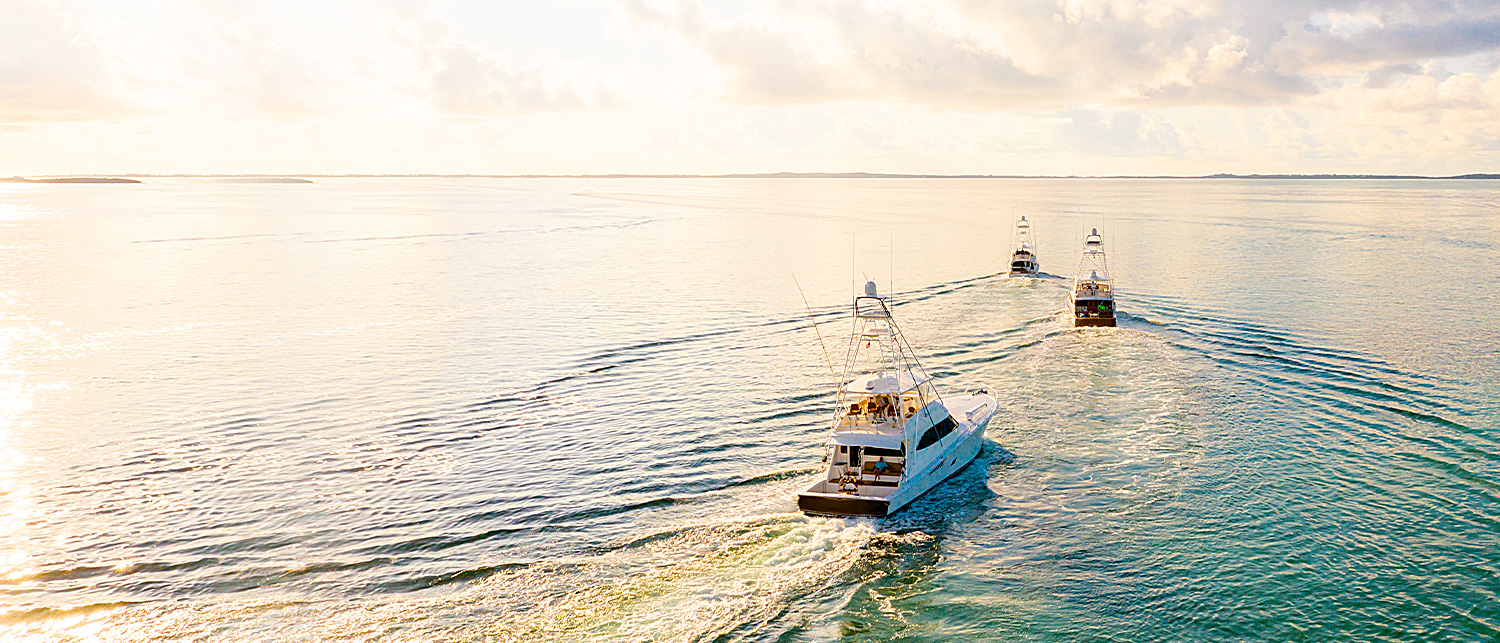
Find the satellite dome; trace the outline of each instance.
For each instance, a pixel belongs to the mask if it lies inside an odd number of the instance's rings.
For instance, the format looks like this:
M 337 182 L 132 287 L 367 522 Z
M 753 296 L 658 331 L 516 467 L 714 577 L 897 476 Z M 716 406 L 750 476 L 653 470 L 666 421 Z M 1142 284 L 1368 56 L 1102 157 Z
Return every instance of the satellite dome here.
M 1091 234 L 1095 236 L 1099 235 L 1097 228 L 1092 228 Z
M 875 282 L 871 281 L 867 281 L 864 287 L 864 291 L 866 296 L 874 297 L 877 293 L 877 287 Z

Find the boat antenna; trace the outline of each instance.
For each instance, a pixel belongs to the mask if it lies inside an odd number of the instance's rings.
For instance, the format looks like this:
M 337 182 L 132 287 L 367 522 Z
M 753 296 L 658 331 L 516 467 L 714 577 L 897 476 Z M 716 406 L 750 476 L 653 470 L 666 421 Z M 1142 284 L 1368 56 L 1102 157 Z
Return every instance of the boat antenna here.
M 1071 259 L 1076 262 L 1078 262 L 1081 269 L 1080 251 L 1079 244 L 1083 226 L 1082 215 L 1075 222 L 1075 235 L 1073 236 L 1072 243 L 1074 250 Z M 1077 269 L 1072 270 L 1074 278 L 1073 282 L 1076 282 Z
M 890 241 L 888 246 L 889 276 L 889 291 L 887 295 L 888 299 L 893 297 L 895 292 L 894 283 L 894 229 L 889 230 L 890 236 Z M 894 300 L 891 299 L 891 306 L 894 307 Z
M 1113 241 L 1116 228 L 1111 218 L 1107 217 L 1103 222 L 1109 235 L 1107 240 L 1103 241 L 1104 246 L 1110 249 L 1109 252 L 1112 252 L 1114 247 Z M 1113 278 L 1113 273 L 1111 270 L 1110 274 Z
M 905 349 L 905 353 L 909 355 L 911 360 L 922 374 L 928 375 L 927 371 L 917 355 L 905 338 L 903 333 L 895 321 L 893 316 L 888 316 L 889 323 L 894 330 L 894 334 L 897 342 Z M 940 403 L 942 400 L 942 394 L 934 387 L 932 390 Z M 898 347 L 897 353 L 901 352 Z M 888 306 L 886 310 L 889 315 Z
M 816 333 L 819 341 L 820 347 L 825 357 L 825 361 L 830 373 L 831 381 L 834 385 L 834 390 L 836 393 L 838 386 L 838 379 L 831 362 L 831 358 L 828 352 L 815 318 L 812 312 L 804 291 L 801 287 L 799 282 L 793 272 L 792 276 L 802 298 L 808 318 Z
M 856 235 L 855 231 L 851 230 L 851 288 L 853 292 L 858 293 L 857 270 L 856 271 L 857 256 Z

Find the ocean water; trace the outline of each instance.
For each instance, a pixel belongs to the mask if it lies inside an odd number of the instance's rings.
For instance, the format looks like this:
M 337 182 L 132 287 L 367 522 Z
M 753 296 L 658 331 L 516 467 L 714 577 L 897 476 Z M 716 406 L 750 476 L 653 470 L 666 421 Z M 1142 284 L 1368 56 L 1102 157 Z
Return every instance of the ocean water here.
M 1102 641 L 1265 640 L 1494 641 L 1500 634 L 1500 282 L 1500 181 L 506 179 L 329 178 L 305 186 L 159 178 L 140 185 L 0 185 L 0 641 Z M 945 392 L 993 385 L 1003 403 L 977 461 L 896 516 L 882 520 L 803 517 L 794 496 L 816 476 L 832 400 L 819 336 L 840 350 L 853 285 L 868 278 L 895 292 L 897 320 Z M 1068 277 L 1085 227 L 1104 232 L 1119 292 L 1120 328 L 1070 330 L 1065 322 L 1066 281 L 1004 278 L 1012 219 L 1033 220 L 1044 272 Z

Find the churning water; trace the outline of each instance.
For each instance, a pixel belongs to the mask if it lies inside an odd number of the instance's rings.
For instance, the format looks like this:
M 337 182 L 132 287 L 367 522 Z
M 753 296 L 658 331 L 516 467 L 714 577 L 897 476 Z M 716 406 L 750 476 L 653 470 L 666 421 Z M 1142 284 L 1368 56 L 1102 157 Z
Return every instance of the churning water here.
M 1500 181 L 324 179 L 313 185 L 257 185 L 182 179 L 131 185 L 0 186 L 0 375 L 0 638 L 9 641 L 289 640 L 471 641 L 1494 640 L 1500 633 L 1500 306 Z M 830 350 L 838 352 L 855 281 L 895 282 L 898 321 L 945 391 L 992 385 L 1003 402 L 978 461 L 889 520 L 809 518 L 796 513 L 794 494 L 816 475 L 829 416 L 831 376 L 792 275 L 801 283 Z M 1022 213 L 1034 222 L 1044 272 L 1070 276 L 1084 227 L 1101 227 L 1111 253 L 1122 319 L 1119 329 L 1067 329 L 1065 281 L 1003 278 L 1011 222 Z

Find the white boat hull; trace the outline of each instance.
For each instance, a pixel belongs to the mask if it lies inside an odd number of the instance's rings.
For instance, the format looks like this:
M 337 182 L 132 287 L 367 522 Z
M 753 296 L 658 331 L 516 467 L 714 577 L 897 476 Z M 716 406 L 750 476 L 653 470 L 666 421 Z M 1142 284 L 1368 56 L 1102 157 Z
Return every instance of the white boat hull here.
M 884 497 L 854 493 L 827 493 L 809 490 L 799 494 L 798 503 L 801 510 L 808 514 L 843 516 L 887 516 L 893 514 L 949 478 L 973 461 L 982 448 L 984 432 L 997 409 L 992 399 L 983 415 L 958 424 L 955 437 L 940 454 L 933 456 L 923 468 L 915 474 L 905 477 L 895 491 Z

